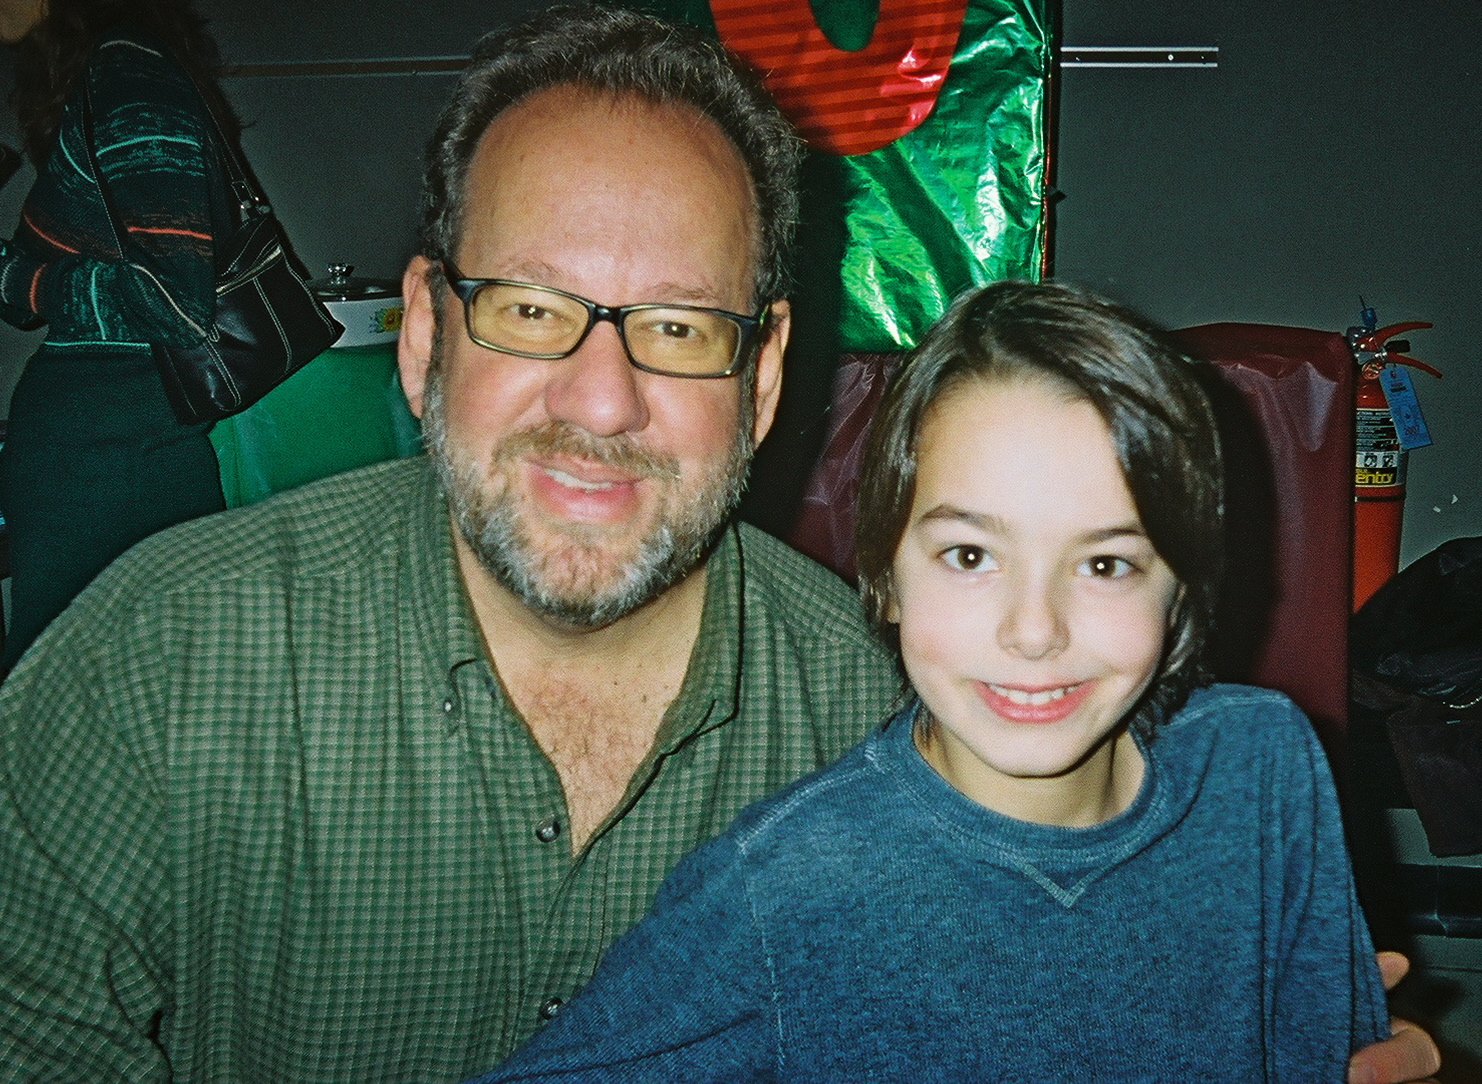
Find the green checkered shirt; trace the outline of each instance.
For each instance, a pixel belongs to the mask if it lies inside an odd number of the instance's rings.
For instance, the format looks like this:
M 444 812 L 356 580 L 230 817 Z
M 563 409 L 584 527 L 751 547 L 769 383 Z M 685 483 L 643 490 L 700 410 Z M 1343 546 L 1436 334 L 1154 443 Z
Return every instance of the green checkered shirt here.
M 561 786 L 487 666 L 456 575 L 445 505 L 424 459 L 370 468 L 156 536 L 114 566 L 37 642 L 0 694 L 0 1080 L 184 1081 L 455 1081 L 491 1065 L 540 1024 L 542 1007 L 576 992 L 607 945 L 641 916 L 660 881 L 682 853 L 721 830 L 738 809 L 841 753 L 885 713 L 897 690 L 893 669 L 869 636 L 848 589 L 782 544 L 745 526 L 727 533 L 710 565 L 702 630 L 682 689 L 616 814 L 578 858 L 550 825 L 565 820 Z

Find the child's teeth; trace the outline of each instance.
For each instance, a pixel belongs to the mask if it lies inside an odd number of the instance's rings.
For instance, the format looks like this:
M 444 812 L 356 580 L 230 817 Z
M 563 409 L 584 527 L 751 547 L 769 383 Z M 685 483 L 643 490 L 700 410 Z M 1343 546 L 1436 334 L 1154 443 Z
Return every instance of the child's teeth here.
M 1036 692 L 1030 692 L 1019 689 L 1013 689 L 994 685 L 990 687 L 998 694 L 1018 705 L 1037 706 L 1042 706 L 1064 697 L 1068 690 L 1064 687 Z

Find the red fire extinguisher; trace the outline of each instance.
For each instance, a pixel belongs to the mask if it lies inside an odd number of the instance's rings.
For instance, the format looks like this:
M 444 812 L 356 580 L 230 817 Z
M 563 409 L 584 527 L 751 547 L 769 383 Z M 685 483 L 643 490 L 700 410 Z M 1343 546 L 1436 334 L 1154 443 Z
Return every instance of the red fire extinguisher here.
M 1365 328 L 1349 328 L 1348 337 L 1359 371 L 1356 394 L 1354 509 L 1354 566 L 1353 607 L 1355 611 L 1398 570 L 1408 449 L 1430 444 L 1409 379 L 1397 366 L 1410 366 L 1441 378 L 1440 370 L 1397 352 L 1409 349 L 1409 342 L 1393 338 L 1403 332 L 1433 327 L 1430 322 L 1412 321 L 1374 329 L 1371 309 L 1365 309 Z

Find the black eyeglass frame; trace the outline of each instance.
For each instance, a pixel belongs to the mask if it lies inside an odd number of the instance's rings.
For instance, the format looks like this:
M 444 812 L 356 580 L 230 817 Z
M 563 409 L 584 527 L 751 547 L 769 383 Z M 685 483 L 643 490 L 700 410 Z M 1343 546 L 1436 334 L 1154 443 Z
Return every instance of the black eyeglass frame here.
M 561 289 L 541 284 L 501 278 L 468 278 L 449 260 L 443 259 L 440 266 L 445 280 L 463 305 L 466 335 L 476 344 L 500 353 L 541 360 L 561 360 L 577 351 L 598 322 L 611 322 L 617 331 L 628 361 L 635 369 L 657 375 L 686 379 L 723 379 L 735 376 L 751 364 L 759 350 L 759 334 L 765 325 L 771 306 L 765 306 L 753 317 L 723 309 L 681 304 L 644 303 L 615 307 L 606 306 Z M 588 315 L 587 325 L 569 350 L 555 353 L 529 352 L 496 345 L 479 338 L 472 328 L 470 300 L 478 290 L 488 285 L 505 285 L 539 289 L 571 300 L 584 307 Z M 698 312 L 727 318 L 736 324 L 740 332 L 732 362 L 724 371 L 713 373 L 683 373 L 659 369 L 646 365 L 635 358 L 626 338 L 624 321 L 629 313 L 662 309 Z

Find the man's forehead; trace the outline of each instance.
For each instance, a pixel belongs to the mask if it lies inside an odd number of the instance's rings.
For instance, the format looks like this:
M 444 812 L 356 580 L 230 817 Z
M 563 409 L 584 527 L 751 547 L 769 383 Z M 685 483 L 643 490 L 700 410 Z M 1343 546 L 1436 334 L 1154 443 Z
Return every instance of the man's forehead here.
M 521 275 L 521 269 L 544 272 L 541 262 L 563 267 L 567 255 L 586 246 L 618 260 L 664 244 L 675 258 L 711 250 L 705 282 L 693 283 L 693 273 L 651 280 L 649 287 L 671 286 L 662 292 L 677 302 L 686 288 L 703 291 L 691 300 L 711 305 L 738 274 L 748 280 L 758 244 L 756 193 L 742 155 L 716 122 L 686 102 L 657 102 L 634 94 L 615 94 L 563 83 L 531 94 L 493 118 L 480 141 L 467 178 L 459 249 L 475 248 L 487 263 L 462 267 L 470 274 L 532 280 L 574 289 L 575 285 L 546 273 Z
M 739 196 L 748 216 L 756 213 L 755 187 L 743 155 L 719 124 L 696 107 L 684 101 L 656 101 L 634 93 L 614 93 L 572 84 L 560 84 L 531 93 L 492 118 L 475 151 L 468 183 L 469 189 L 487 188 L 495 180 L 509 183 L 518 180 L 538 188 L 549 187 L 543 178 L 585 169 L 589 185 L 597 185 L 604 172 L 637 172 L 629 192 L 689 180 L 708 188 L 716 201 L 731 193 Z
M 724 154 L 745 174 L 747 169 L 741 150 L 716 120 L 691 103 L 676 99 L 658 100 L 633 91 L 613 91 L 572 83 L 560 83 L 533 91 L 492 117 L 481 138 L 481 143 L 501 140 L 507 133 L 524 129 L 533 117 L 542 130 L 559 142 L 564 129 L 615 127 L 652 124 L 654 131 L 665 133 L 678 139 L 687 136 L 696 141 L 724 149 Z

